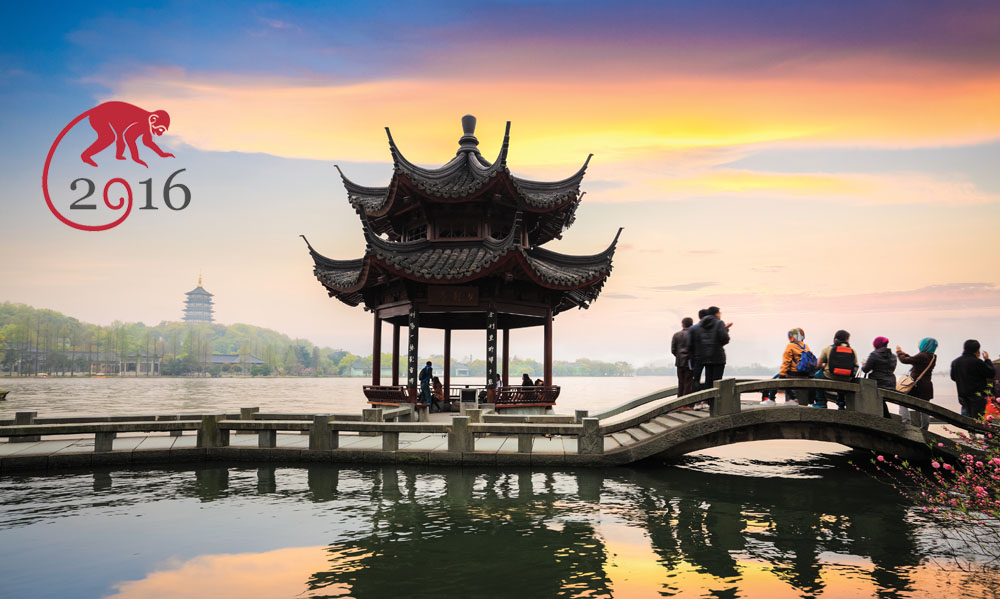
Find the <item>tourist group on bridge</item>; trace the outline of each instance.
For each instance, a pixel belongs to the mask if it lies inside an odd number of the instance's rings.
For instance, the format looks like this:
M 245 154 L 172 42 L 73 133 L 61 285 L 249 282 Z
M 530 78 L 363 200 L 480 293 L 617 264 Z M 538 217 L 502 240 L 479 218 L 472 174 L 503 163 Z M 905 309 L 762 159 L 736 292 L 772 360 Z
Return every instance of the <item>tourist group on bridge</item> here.
M 875 381 L 879 387 L 895 390 L 928 402 L 934 399 L 932 376 L 937 360 L 938 340 L 928 337 L 920 340 L 917 353 L 911 355 L 897 345 L 894 353 L 889 347 L 889 339 L 881 335 L 872 341 L 873 349 L 865 360 L 859 363 L 858 354 L 850 343 L 850 333 L 845 330 L 837 330 L 831 344 L 823 349 L 817 357 L 805 342 L 805 331 L 801 328 L 793 328 L 787 332 L 788 343 L 783 353 L 780 370 L 773 379 L 802 378 L 850 382 L 862 374 Z M 713 306 L 699 311 L 697 324 L 690 316 L 681 320 L 682 328 L 673 335 L 671 343 L 678 379 L 678 396 L 713 387 L 715 381 L 722 379 L 726 363 L 725 345 L 729 344 L 731 323 L 723 322 L 719 307 Z M 951 362 L 950 377 L 956 384 L 962 415 L 980 419 L 988 409 L 988 401 L 997 371 L 987 352 L 982 350 L 978 340 L 965 340 L 962 355 Z M 899 405 L 900 416 L 903 422 L 925 429 L 929 427 L 929 415 Z M 810 405 L 817 408 L 827 408 L 827 390 L 814 389 Z M 762 406 L 776 406 L 776 389 L 762 392 Z M 895 372 L 898 363 L 909 365 L 911 370 L 897 380 Z M 835 402 L 840 410 L 846 409 L 845 393 L 838 391 Z M 788 388 L 785 393 L 787 402 L 797 402 L 795 391 Z M 884 416 L 889 417 L 889 409 L 883 401 Z

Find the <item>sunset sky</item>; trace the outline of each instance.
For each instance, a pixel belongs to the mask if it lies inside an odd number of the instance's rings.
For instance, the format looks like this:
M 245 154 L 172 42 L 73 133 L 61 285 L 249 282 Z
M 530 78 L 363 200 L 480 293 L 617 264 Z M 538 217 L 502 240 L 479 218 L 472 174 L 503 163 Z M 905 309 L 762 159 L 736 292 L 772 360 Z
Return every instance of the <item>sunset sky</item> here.
M 551 249 L 580 254 L 600 252 L 624 226 L 612 276 L 591 309 L 561 314 L 555 321 L 555 359 L 664 360 L 680 319 L 714 303 L 733 324 L 730 364 L 777 364 L 788 328 L 803 327 L 813 348 L 826 346 L 836 329 L 847 328 L 864 354 L 877 334 L 912 351 L 925 335 L 939 338 L 942 357 L 958 356 L 963 339 L 977 337 L 989 351 L 1000 354 L 1000 8 L 997 2 L 512 2 L 187 3 L 7 6 L 0 30 L 0 172 L 3 176 L 0 240 L 0 299 L 51 308 L 90 322 L 176 320 L 201 271 L 222 323 L 248 322 L 361 354 L 371 352 L 371 316 L 329 298 L 315 278 L 300 233 L 331 258 L 358 258 L 365 251 L 361 232 L 333 164 L 362 184 L 385 185 L 392 173 L 384 125 L 409 160 L 436 167 L 455 155 L 462 114 L 476 114 L 481 151 L 492 160 L 508 120 L 512 122 L 509 166 L 517 176 L 558 180 L 571 174 L 593 153 L 576 222 Z M 46 207 L 39 182 L 46 154 L 59 131 L 83 110 L 112 99 L 170 112 L 170 132 L 156 141 L 176 157 L 166 160 L 139 146 L 151 169 L 115 160 L 111 148 L 96 156 L 98 169 L 80 163 L 79 154 L 96 136 L 84 123 L 71 130 L 55 155 L 52 169 L 61 187 L 76 177 L 138 181 L 152 177 L 156 195 L 172 171 L 193 191 L 191 205 L 183 211 L 137 211 L 115 230 L 84 233 L 61 224 Z M 511 354 L 541 358 L 541 331 L 515 331 Z M 482 334 L 456 334 L 456 354 L 483 354 Z M 421 353 L 441 353 L 440 333 L 421 336 Z M 66 205 L 78 195 L 60 188 Z

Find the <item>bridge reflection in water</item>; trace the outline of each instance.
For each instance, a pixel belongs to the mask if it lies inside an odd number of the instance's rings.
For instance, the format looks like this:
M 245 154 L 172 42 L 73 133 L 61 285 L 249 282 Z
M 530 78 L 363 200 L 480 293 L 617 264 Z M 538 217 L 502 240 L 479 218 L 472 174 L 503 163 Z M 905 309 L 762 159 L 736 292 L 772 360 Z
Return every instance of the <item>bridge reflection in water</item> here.
M 114 518 L 169 503 L 171 535 L 232 535 L 219 551 L 190 555 L 190 546 L 164 548 L 142 579 L 104 581 L 113 598 L 230 596 L 251 597 L 439 597 L 443 596 L 528 597 L 640 597 L 659 596 L 775 597 L 834 596 L 932 597 L 954 592 L 957 579 L 924 562 L 934 554 L 921 520 L 899 503 L 894 493 L 850 469 L 843 454 L 788 465 L 788 479 L 705 473 L 687 468 L 623 468 L 574 472 L 436 470 L 394 466 L 358 468 L 332 466 L 182 469 L 62 476 L 59 485 L 77 496 L 84 479 L 94 486 L 93 500 L 31 502 L 32 485 L 49 486 L 43 477 L 23 478 L 0 494 L 0 530 L 76 516 L 87 517 L 98 501 L 112 501 Z M 246 552 L 247 539 L 274 534 L 268 549 Z M 162 568 L 164 558 L 182 557 Z M 149 530 L 153 544 L 161 531 Z M 178 505 L 195 505 L 177 514 Z M 267 525 L 276 517 L 281 527 Z

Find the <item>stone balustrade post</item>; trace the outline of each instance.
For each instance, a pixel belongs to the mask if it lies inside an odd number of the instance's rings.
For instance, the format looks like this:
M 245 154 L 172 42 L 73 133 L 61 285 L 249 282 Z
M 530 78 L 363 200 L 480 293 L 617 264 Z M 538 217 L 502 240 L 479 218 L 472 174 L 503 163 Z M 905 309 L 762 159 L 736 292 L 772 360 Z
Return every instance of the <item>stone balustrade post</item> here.
M 474 424 L 482 422 L 483 409 L 467 409 L 464 416 L 467 416 L 470 424 Z
M 276 448 L 276 443 L 277 431 L 273 429 L 269 430 L 258 430 L 258 448 Z
M 216 415 L 203 415 L 201 425 L 197 433 L 197 448 L 210 448 L 225 447 L 229 445 L 230 431 L 219 428 L 219 423 L 226 418 L 225 414 L 220 414 Z
M 104 431 L 95 433 L 95 442 L 94 451 L 97 453 L 105 453 L 113 450 L 113 441 L 117 435 L 115 432 L 105 432 Z
M 582 428 L 581 433 L 578 439 L 578 454 L 587 455 L 599 455 L 604 453 L 604 446 L 603 437 L 599 431 L 599 419 L 587 417 L 582 419 Z
M 883 403 L 880 399 L 878 393 L 877 382 L 873 379 L 859 379 L 859 391 L 848 393 L 847 402 L 848 409 L 861 413 L 879 416 L 883 416 Z
M 240 420 L 244 420 L 251 421 L 255 419 L 254 416 L 255 414 L 259 413 L 259 407 L 240 407 Z M 237 434 L 253 434 L 255 431 L 237 431 Z
M 37 415 L 37 411 L 24 411 L 22 412 L 16 412 L 14 422 L 15 425 L 29 425 L 34 423 L 34 420 Z M 10 437 L 9 441 L 13 443 L 35 442 L 40 441 L 40 435 L 27 435 L 25 436 Z
M 717 397 L 709 400 L 711 416 L 722 416 L 740 413 L 741 407 L 739 395 L 736 391 L 736 379 L 731 378 L 715 381 L 714 386 L 718 393 Z
M 533 441 L 534 435 L 530 433 L 520 433 L 517 435 L 518 441 L 518 453 L 531 453 L 533 448 Z
M 448 451 L 454 453 L 469 452 L 474 451 L 474 439 L 471 431 L 469 427 L 469 417 L 465 416 L 453 416 L 451 429 L 448 435 Z
M 575 410 L 575 423 L 582 424 L 583 419 L 588 417 L 590 411 L 586 410 Z
M 399 432 L 386 431 L 382 433 L 382 451 L 398 451 L 399 447 Z
M 367 408 L 362 410 L 363 421 L 375 423 L 378 422 L 384 422 L 383 410 L 380 408 Z M 363 431 L 358 433 L 361 436 L 377 436 L 379 433 L 372 431 Z
M 337 445 L 334 441 L 334 437 L 330 424 L 330 414 L 322 414 L 320 415 L 314 415 L 312 424 L 310 429 L 309 444 L 309 450 L 323 451 L 335 449 Z

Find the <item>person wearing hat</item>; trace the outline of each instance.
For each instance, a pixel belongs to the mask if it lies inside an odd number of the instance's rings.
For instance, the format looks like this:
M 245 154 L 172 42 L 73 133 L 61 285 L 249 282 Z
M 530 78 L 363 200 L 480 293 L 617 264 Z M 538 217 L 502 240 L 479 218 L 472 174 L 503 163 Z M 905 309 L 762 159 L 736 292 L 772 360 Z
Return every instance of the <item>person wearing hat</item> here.
M 895 390 L 896 386 L 895 370 L 898 362 L 897 358 L 888 347 L 889 339 L 883 336 L 874 338 L 873 345 L 874 349 L 863 363 L 860 371 L 866 373 L 867 378 L 875 380 L 878 387 Z M 887 405 L 883 401 L 883 415 L 889 418 L 890 414 Z

